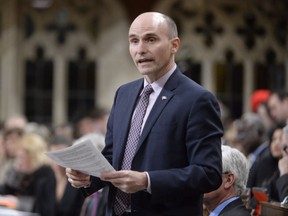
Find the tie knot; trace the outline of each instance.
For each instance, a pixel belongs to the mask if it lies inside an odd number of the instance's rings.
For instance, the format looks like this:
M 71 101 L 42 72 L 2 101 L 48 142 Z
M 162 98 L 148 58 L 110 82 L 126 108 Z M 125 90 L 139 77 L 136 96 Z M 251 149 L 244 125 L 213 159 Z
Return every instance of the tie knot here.
M 153 91 L 153 89 L 151 85 L 149 83 L 148 86 L 147 84 L 143 90 L 143 95 L 150 95 Z

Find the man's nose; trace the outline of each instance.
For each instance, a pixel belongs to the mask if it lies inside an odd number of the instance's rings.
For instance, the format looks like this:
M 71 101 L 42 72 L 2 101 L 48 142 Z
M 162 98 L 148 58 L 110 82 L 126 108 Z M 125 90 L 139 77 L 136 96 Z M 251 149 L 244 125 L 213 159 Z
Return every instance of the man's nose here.
M 137 48 L 137 52 L 140 54 L 145 53 L 147 52 L 147 48 L 146 44 L 142 41 L 141 40 L 138 44 Z

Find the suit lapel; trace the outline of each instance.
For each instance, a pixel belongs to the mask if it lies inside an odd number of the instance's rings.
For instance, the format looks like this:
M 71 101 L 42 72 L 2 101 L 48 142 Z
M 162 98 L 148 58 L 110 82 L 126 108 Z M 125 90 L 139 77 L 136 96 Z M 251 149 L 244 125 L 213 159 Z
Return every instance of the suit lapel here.
M 122 117 L 120 121 L 121 122 L 121 126 L 123 127 L 120 134 L 119 135 L 119 145 L 116 146 L 117 151 L 115 154 L 115 161 L 119 170 L 121 167 L 121 162 L 123 158 L 125 147 L 127 142 L 127 138 L 129 131 L 130 127 L 130 123 L 135 107 L 139 95 L 143 87 L 143 79 L 140 79 L 138 83 L 137 81 L 135 84 L 129 92 L 127 96 L 125 101 L 123 101 L 122 107 L 124 107 L 123 111 L 121 113 Z

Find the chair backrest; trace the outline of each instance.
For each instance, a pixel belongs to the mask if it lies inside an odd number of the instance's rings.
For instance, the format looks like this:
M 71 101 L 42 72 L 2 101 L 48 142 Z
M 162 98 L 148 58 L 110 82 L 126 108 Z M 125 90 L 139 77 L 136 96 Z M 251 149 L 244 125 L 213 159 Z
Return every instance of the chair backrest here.
M 288 207 L 281 205 L 281 203 L 264 202 L 260 202 L 261 204 L 261 216 L 287 216 L 288 214 Z

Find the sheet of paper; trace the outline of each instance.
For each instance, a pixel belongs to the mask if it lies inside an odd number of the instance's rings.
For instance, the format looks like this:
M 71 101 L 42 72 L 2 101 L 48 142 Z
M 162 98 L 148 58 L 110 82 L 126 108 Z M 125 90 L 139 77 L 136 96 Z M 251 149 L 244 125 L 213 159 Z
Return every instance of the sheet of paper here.
M 57 164 L 66 168 L 71 168 L 82 172 L 90 175 L 99 177 L 101 172 L 114 171 L 114 169 L 111 165 L 97 148 L 89 138 L 80 142 L 64 149 L 59 150 L 55 151 L 46 152 L 45 154 Z

